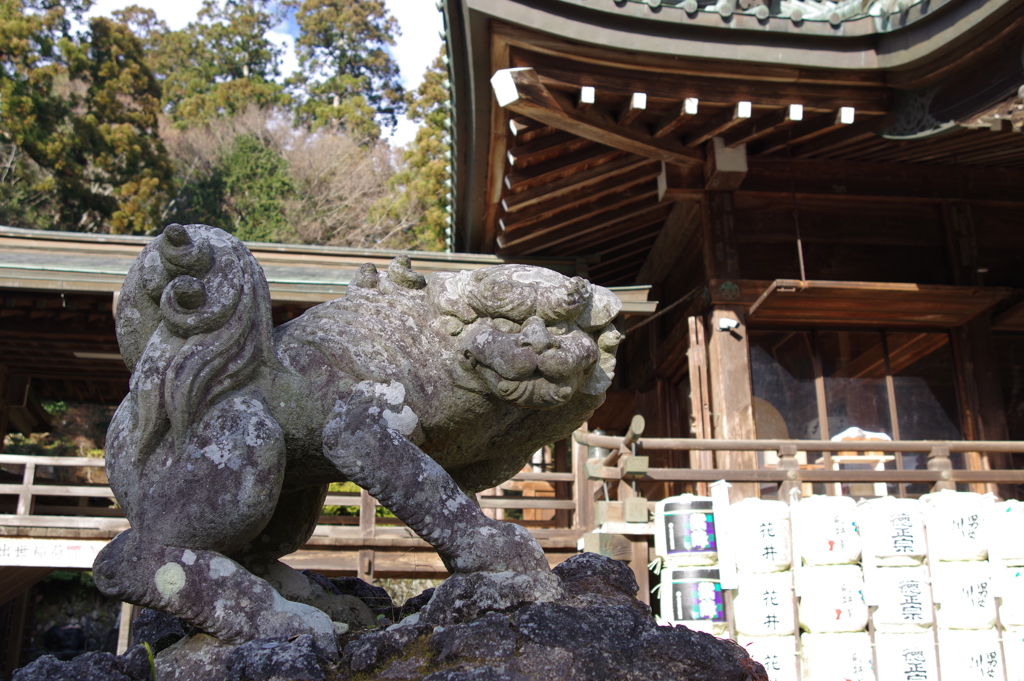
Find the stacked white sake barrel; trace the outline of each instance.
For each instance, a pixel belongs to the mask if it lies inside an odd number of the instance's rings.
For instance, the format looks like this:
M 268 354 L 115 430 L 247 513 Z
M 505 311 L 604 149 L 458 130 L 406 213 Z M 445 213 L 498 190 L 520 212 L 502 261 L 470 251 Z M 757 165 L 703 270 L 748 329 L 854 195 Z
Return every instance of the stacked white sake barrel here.
M 999 612 L 1008 681 L 1024 681 L 1024 503 L 1014 500 L 994 504 L 987 510 L 987 532 L 989 539 L 989 557 L 996 594 L 1002 598 Z
M 735 563 L 737 588 L 733 602 L 734 620 L 737 640 L 750 654 L 765 667 L 771 681 L 797 681 L 796 632 L 793 573 L 792 568 L 793 550 L 789 506 L 782 502 L 747 499 L 729 507 L 726 525 Z
M 802 677 L 816 681 L 875 681 L 870 637 L 867 631 L 868 616 L 863 569 L 859 564 L 862 546 L 857 523 L 856 502 L 848 497 L 812 496 L 798 502 L 792 509 L 796 570 L 795 583 L 799 606 L 799 623 L 804 632 L 801 636 Z
M 992 535 L 990 528 L 996 507 L 991 497 L 974 494 L 944 491 L 924 496 L 919 501 L 928 532 L 929 554 L 932 582 L 932 594 L 935 605 L 939 661 L 943 678 L 953 678 L 971 681 L 1003 677 L 1003 659 L 997 627 L 996 590 L 996 572 L 1004 567 L 987 561 Z M 1018 524 L 1017 531 L 1024 529 Z
M 872 616 L 879 673 L 879 678 L 909 678 L 931 681 L 937 678 L 938 665 L 933 628 L 932 584 L 927 563 L 927 542 L 921 505 L 917 500 L 884 497 L 860 503 L 858 517 L 863 539 L 863 566 L 866 577 L 868 602 L 878 607 Z
M 718 563 L 718 536 L 711 498 L 686 494 L 658 501 L 655 510 L 655 552 L 664 561 L 660 576 L 660 601 L 661 623 L 682 624 L 692 629 L 724 637 L 728 632 L 724 593 L 722 588 Z

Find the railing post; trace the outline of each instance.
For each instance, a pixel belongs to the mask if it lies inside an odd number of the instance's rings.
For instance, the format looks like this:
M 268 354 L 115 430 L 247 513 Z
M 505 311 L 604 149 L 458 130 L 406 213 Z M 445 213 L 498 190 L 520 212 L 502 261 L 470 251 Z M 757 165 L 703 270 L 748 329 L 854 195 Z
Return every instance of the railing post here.
M 365 489 L 361 489 L 359 519 L 360 533 L 363 538 L 370 538 L 375 535 L 376 515 L 376 501 Z
M 36 467 L 36 463 L 26 463 L 23 475 L 23 489 L 19 494 L 18 502 L 16 512 L 17 515 L 31 515 L 33 511 L 33 498 L 32 487 L 34 483 L 34 476 Z
M 573 519 L 573 528 L 577 531 L 579 538 L 595 529 L 596 511 L 592 489 L 587 474 L 587 465 L 589 453 L 589 449 L 587 445 L 573 437 L 572 442 L 572 469 L 574 474 L 573 491 L 573 500 L 575 504 L 575 511 Z M 575 434 L 586 435 L 586 424 Z
M 778 452 L 779 458 L 777 469 L 787 471 L 787 479 L 779 484 L 778 495 L 778 500 L 790 503 L 791 491 L 795 488 L 799 488 L 800 483 L 797 480 L 798 476 L 799 464 L 796 445 L 791 444 L 787 444 L 780 447 Z
M 929 471 L 939 471 L 941 475 L 941 479 L 933 483 L 932 489 L 933 493 L 942 490 L 951 490 L 955 491 L 956 485 L 951 479 L 952 464 L 949 458 L 949 449 L 948 445 L 936 445 L 929 451 L 927 467 Z

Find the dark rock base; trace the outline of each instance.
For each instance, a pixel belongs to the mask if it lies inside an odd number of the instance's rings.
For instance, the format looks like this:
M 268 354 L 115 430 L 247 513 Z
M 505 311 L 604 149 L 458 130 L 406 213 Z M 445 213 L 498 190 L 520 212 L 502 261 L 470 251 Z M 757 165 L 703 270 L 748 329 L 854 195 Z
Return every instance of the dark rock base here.
M 443 626 L 419 622 L 417 613 L 388 628 L 353 630 L 339 637 L 340 659 L 334 660 L 307 635 L 284 639 L 263 639 L 232 647 L 204 634 L 189 634 L 155 655 L 156 681 L 359 681 L 372 679 L 394 681 L 596 681 L 768 681 L 764 669 L 737 644 L 683 627 L 657 627 L 649 607 L 634 598 L 638 588 L 630 570 L 623 563 L 593 554 L 579 554 L 555 568 L 566 595 L 556 602 L 526 604 Z M 47 656 L 16 672 L 15 681 L 153 681 L 147 650 L 137 645 L 120 658 L 107 653 L 89 653 L 66 663 Z M 160 647 L 173 640 L 175 626 L 152 614 L 146 623 Z M 463 600 L 446 602 L 448 595 L 442 584 L 431 599 L 430 613 L 464 611 Z

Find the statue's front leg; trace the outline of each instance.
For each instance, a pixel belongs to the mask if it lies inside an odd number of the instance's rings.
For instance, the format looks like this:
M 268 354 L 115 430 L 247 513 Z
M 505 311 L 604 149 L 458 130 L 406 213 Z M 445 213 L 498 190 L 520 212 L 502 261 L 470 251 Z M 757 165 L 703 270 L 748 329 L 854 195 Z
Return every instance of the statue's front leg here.
M 346 404 L 339 401 L 324 431 L 324 453 L 343 475 L 366 490 L 438 551 L 447 568 L 453 573 L 550 571 L 543 550 L 526 529 L 520 526 L 487 518 L 474 501 L 465 494 L 443 468 L 405 437 L 415 424 L 415 416 L 408 407 L 391 405 L 385 400 L 358 390 Z

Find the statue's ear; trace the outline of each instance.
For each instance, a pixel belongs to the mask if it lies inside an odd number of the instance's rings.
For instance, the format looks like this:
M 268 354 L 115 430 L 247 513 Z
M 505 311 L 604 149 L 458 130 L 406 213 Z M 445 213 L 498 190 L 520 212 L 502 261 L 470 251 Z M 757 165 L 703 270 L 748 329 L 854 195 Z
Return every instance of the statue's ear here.
M 464 271 L 457 273 L 438 273 L 431 275 L 427 288 L 428 293 L 437 313 L 455 317 L 464 324 L 468 324 L 476 320 L 478 315 L 467 303 L 464 291 L 464 286 L 469 283 L 469 273 Z
M 621 308 L 621 302 L 615 294 L 603 287 L 591 284 L 589 300 L 577 320 L 577 324 L 580 328 L 589 331 L 603 327 L 614 319 Z

